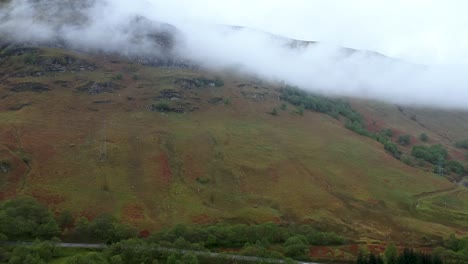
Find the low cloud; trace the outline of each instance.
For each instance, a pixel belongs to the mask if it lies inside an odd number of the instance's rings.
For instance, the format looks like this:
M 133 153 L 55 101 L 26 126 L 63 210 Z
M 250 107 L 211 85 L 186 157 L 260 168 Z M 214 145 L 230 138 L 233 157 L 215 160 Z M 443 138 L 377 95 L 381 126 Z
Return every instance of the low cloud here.
M 248 28 L 236 28 L 211 24 L 206 19 L 202 21 L 182 19 L 180 14 L 157 1 L 121 1 L 99 0 L 76 1 L 70 0 L 17 0 L 3 6 L 0 13 L 0 33 L 3 40 L 52 44 L 62 43 L 67 46 L 93 52 L 110 52 L 133 57 L 151 57 L 163 59 L 170 57 L 191 61 L 208 68 L 223 69 L 235 67 L 243 72 L 255 75 L 269 80 L 282 81 L 311 91 L 334 96 L 347 96 L 382 100 L 394 103 L 450 108 L 468 108 L 468 76 L 464 71 L 464 63 L 447 63 L 442 66 L 422 66 L 399 59 L 393 59 L 373 52 L 363 51 L 358 52 L 329 44 L 297 42 L 293 46 L 291 40 Z

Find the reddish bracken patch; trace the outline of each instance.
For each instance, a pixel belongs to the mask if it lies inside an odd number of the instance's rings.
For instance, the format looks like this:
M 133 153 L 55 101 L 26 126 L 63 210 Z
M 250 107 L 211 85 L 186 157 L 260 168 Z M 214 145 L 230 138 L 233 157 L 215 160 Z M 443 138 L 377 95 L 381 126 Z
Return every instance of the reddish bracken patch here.
M 329 259 L 334 256 L 333 251 L 331 248 L 324 246 L 318 246 L 310 248 L 310 256 L 314 259 Z
M 32 196 L 42 203 L 49 205 L 56 205 L 64 202 L 66 200 L 62 196 L 49 193 L 42 191 L 40 191 L 36 190 L 32 192 L 31 195 Z
M 150 232 L 147 230 L 141 230 L 139 233 L 139 237 L 142 238 L 146 238 L 150 236 Z
M 145 219 L 144 213 L 144 209 L 141 206 L 137 205 L 128 205 L 124 207 L 122 213 L 122 217 L 125 222 L 136 222 L 141 221 Z
M 165 183 L 170 183 L 172 177 L 172 173 L 167 155 L 164 153 L 162 153 L 159 157 L 160 164 L 161 168 L 161 174 L 162 178 Z
M 205 224 L 209 224 L 214 222 L 214 220 L 212 218 L 205 214 L 201 214 L 203 215 L 198 215 L 191 218 L 191 222 L 195 224 L 201 224 L 201 225 Z

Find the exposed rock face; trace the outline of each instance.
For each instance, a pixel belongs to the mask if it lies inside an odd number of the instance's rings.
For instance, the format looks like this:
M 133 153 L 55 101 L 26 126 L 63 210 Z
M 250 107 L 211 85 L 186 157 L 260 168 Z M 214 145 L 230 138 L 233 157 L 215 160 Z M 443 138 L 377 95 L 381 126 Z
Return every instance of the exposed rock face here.
M 2 162 L 4 161 L 0 162 L 0 173 L 6 174 L 7 173 L 10 171 L 11 167 L 7 162 Z
M 20 92 L 38 92 L 38 93 L 50 91 L 50 89 L 45 85 L 40 83 L 26 82 L 27 83 L 23 83 L 17 84 L 11 88 L 10 89 L 11 91 L 19 93 Z
M 83 86 L 77 88 L 77 91 L 82 92 L 86 92 L 91 95 L 95 95 L 103 93 L 113 93 L 117 90 L 121 90 L 121 86 L 109 81 L 110 82 L 105 82 L 99 83 L 91 82 Z
M 157 100 L 171 100 L 171 101 L 183 99 L 183 97 L 181 93 L 177 91 L 169 89 L 165 89 L 160 92 L 160 95 L 155 98 Z

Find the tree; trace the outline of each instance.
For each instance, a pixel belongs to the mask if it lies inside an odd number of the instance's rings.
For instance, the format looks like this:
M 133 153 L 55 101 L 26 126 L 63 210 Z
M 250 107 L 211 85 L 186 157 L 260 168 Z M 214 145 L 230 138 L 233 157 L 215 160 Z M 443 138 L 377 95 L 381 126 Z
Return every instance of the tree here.
M 51 212 L 45 207 L 40 204 L 34 199 L 30 197 L 21 197 L 5 202 L 0 208 L 0 232 L 3 233 L 11 239 L 36 239 L 34 238 L 48 239 L 60 235 L 60 230 Z
M 296 259 L 308 259 L 307 254 L 308 250 L 307 241 L 305 237 L 300 235 L 296 235 L 291 237 L 287 239 L 284 245 L 285 245 L 286 251 L 286 256 Z
M 199 263 L 197 258 L 194 254 L 190 253 L 185 255 L 181 259 L 184 264 L 197 264 Z
M 11 255 L 8 263 L 13 264 L 21 264 L 25 263 L 38 264 L 49 263 L 56 254 L 56 250 L 54 245 L 49 242 L 43 242 L 41 243 L 36 243 L 32 245 L 23 246 L 19 246 L 15 247 Z
M 363 251 L 360 251 L 357 258 L 356 263 L 357 264 L 368 264 L 369 262 L 367 257 Z
M 70 228 L 74 224 L 74 220 L 73 216 L 71 212 L 67 210 L 63 210 L 57 218 L 57 221 L 59 225 L 62 229 Z
M 79 234 L 82 239 L 91 239 L 91 240 L 109 243 L 113 243 L 117 242 L 134 237 L 136 237 L 137 233 L 133 227 L 123 224 L 118 223 L 115 218 L 109 215 L 104 215 L 96 218 L 90 222 L 85 218 L 79 218 L 77 221 L 77 225 L 75 229 L 75 233 Z
M 445 161 L 448 155 L 448 153 L 446 149 L 441 146 L 443 145 L 437 144 L 439 145 L 434 145 L 427 147 L 428 146 L 417 145 L 419 146 L 414 146 L 412 150 L 412 154 L 414 157 L 422 159 L 428 162 L 433 164 L 437 164 Z
M 385 262 L 385 264 L 397 264 L 398 255 L 398 251 L 397 248 L 394 243 L 390 243 L 387 247 L 384 254 Z
M 167 258 L 166 263 L 167 264 L 177 264 L 177 256 L 176 258 L 175 254 L 172 254 Z
M 102 254 L 96 252 L 92 252 L 84 255 L 78 255 L 74 256 L 65 263 L 70 264 L 107 264 L 109 263 L 104 257 Z
M 424 142 L 427 142 L 428 140 L 429 139 L 427 134 L 423 133 L 421 133 L 419 137 L 420 140 Z

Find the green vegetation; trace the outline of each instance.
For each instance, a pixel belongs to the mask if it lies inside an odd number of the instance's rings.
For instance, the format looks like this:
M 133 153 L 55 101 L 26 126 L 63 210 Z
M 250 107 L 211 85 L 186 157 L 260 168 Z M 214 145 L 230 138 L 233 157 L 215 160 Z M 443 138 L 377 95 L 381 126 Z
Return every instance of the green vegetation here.
M 456 160 L 451 160 L 447 161 L 448 153 L 446 149 L 440 145 L 424 146 L 419 145 L 413 147 L 412 151 L 412 155 L 417 158 L 421 159 L 432 164 L 436 166 L 434 171 L 439 172 L 439 168 L 443 168 L 446 174 L 454 173 L 459 176 L 463 176 L 465 174 L 465 170 L 463 164 Z
M 133 227 L 119 223 L 114 217 L 108 215 L 104 215 L 98 217 L 91 221 L 84 217 L 78 218 L 75 229 L 72 231 L 71 236 L 76 240 L 88 242 L 90 241 L 111 243 L 134 237 L 136 237 L 137 233 Z
M 224 86 L 224 81 L 222 79 L 218 78 L 216 78 L 214 82 L 215 86 L 218 87 Z
M 460 148 L 467 149 L 468 151 L 468 139 L 464 139 L 466 140 L 463 140 L 456 142 L 455 146 L 458 148 Z
M 37 53 L 33 52 L 29 52 L 24 55 L 23 56 L 24 63 L 30 65 L 36 65 L 39 61 L 39 57 Z
M 281 110 L 283 111 L 287 110 L 287 104 L 286 103 L 282 103 L 280 107 Z
M 445 161 L 448 155 L 447 151 L 443 146 L 438 144 L 439 145 L 426 146 L 418 145 L 413 147 L 412 152 L 412 154 L 414 157 L 422 159 L 432 164 L 439 164 Z
M 28 197 L 21 197 L 4 202 L 0 208 L 0 232 L 6 235 L 10 239 L 16 240 L 33 239 L 48 239 L 60 235 L 60 230 L 58 225 L 51 212 L 45 207 L 32 198 Z
M 155 105 L 153 105 L 153 108 L 158 111 L 161 112 L 167 112 L 171 110 L 171 109 L 168 103 L 164 101 L 160 102 L 159 102 Z
M 409 135 L 402 135 L 398 137 L 398 142 L 400 145 L 407 146 L 411 144 L 411 136 Z
M 22 264 L 26 263 L 31 264 L 42 264 L 49 263 L 54 258 L 59 256 L 59 251 L 52 242 L 36 242 L 31 245 L 24 245 L 16 246 L 11 253 L 9 257 L 8 264 Z
M 451 161 L 447 161 L 445 165 L 445 168 L 448 172 L 458 174 L 456 175 L 463 176 L 465 173 L 465 169 L 463 165 L 459 161 L 455 160 L 449 160 Z
M 346 119 L 345 127 L 361 135 L 373 138 L 383 144 L 386 151 L 399 160 L 401 153 L 397 146 L 393 143 L 391 141 L 387 134 L 390 134 L 390 131 L 385 131 L 385 133 L 376 134 L 368 131 L 365 126 L 364 120 L 361 114 L 354 110 L 349 103 L 339 99 L 332 99 L 321 96 L 311 94 L 295 87 L 287 86 L 280 89 L 281 94 L 280 98 L 290 103 L 299 107 L 298 114 L 303 115 L 303 109 L 304 109 L 327 114 L 337 119 L 341 116 Z
M 274 107 L 271 113 L 271 115 L 276 116 L 278 116 L 278 110 L 275 108 Z
M 114 80 L 118 80 L 119 81 L 123 80 L 123 75 L 120 73 L 115 76 L 111 78 Z
M 393 137 L 393 130 L 391 129 L 384 129 L 382 130 L 381 130 L 380 134 L 389 138 Z
M 427 142 L 429 139 L 428 135 L 424 133 L 421 133 L 419 137 L 420 140 L 424 142 Z
M 299 114 L 301 116 L 305 115 L 304 114 L 304 106 L 303 105 L 299 105 L 297 108 L 297 112 L 296 110 L 297 114 Z
M 405 248 L 401 254 L 398 256 L 396 248 L 394 245 L 390 245 L 386 250 L 384 259 L 379 254 L 359 252 L 360 253 L 356 262 L 358 264 L 414 264 L 418 263 L 431 264 L 443 264 L 442 258 L 436 255 L 432 255 L 414 251 L 413 249 Z

